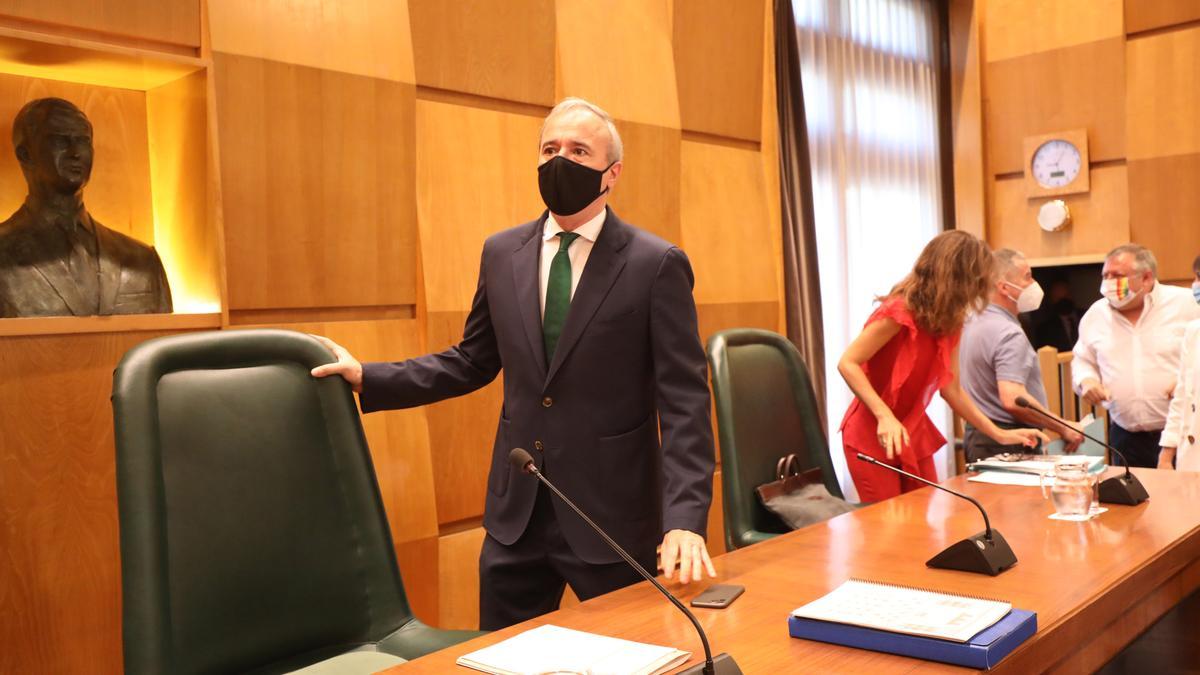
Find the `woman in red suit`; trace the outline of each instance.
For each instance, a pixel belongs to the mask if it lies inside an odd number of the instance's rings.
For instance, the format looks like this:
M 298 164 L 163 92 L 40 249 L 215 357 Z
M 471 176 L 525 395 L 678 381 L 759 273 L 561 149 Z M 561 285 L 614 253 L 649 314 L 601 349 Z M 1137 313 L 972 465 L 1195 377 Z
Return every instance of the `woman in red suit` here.
M 969 311 L 980 311 L 987 305 L 993 272 L 992 252 L 983 241 L 964 231 L 947 231 L 927 243 L 910 274 L 892 289 L 842 356 L 837 367 L 856 397 L 846 412 L 841 428 L 848 466 L 862 502 L 876 502 L 922 486 L 917 482 L 855 458 L 857 451 L 930 480 L 937 480 L 932 455 L 947 442 L 925 412 L 936 390 L 961 418 L 999 443 L 1035 446 L 1039 438 L 1050 440 L 1033 429 L 1002 430 L 982 414 L 962 389 L 958 377 L 958 343 L 963 323 Z

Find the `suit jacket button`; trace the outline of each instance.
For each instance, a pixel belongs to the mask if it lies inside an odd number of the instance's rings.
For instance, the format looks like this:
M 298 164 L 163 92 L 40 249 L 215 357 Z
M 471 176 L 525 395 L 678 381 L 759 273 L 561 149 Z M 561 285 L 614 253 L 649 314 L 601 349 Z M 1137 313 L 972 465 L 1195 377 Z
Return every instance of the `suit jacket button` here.
M 544 447 L 543 443 L 539 440 L 534 443 L 535 450 L 539 451 L 543 451 Z
M 553 405 L 553 400 L 550 396 L 543 397 L 542 403 L 543 407 L 548 408 Z
M 1190 435 L 1189 434 L 1188 439 L 1189 444 L 1193 444 L 1195 443 L 1195 439 L 1194 435 Z

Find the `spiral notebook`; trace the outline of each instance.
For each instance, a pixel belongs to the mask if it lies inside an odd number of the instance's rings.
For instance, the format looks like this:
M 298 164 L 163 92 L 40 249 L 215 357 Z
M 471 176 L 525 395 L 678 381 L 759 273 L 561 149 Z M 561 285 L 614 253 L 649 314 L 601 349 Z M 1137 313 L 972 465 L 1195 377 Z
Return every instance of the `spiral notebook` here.
M 792 615 L 801 618 L 845 624 L 885 631 L 940 639 L 963 643 L 1000 620 L 1012 610 L 1011 603 L 894 585 L 851 579 L 826 595 L 795 610 Z

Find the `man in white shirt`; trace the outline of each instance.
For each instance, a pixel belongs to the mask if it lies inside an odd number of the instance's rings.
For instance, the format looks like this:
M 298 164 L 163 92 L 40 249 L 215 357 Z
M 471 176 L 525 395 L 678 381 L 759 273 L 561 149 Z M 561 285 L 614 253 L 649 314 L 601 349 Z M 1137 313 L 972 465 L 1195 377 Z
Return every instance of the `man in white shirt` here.
M 1126 455 L 1133 466 L 1156 467 L 1160 435 L 1165 425 L 1170 401 L 1179 368 L 1183 332 L 1188 321 L 1200 318 L 1200 309 L 1189 290 L 1157 283 L 1157 261 L 1151 251 L 1137 244 L 1126 244 L 1108 253 L 1103 267 L 1101 292 L 1105 296 L 1093 304 L 1081 320 L 1078 340 L 1074 348 L 1073 377 L 1075 390 L 1089 403 L 1104 405 L 1110 412 L 1109 442 Z

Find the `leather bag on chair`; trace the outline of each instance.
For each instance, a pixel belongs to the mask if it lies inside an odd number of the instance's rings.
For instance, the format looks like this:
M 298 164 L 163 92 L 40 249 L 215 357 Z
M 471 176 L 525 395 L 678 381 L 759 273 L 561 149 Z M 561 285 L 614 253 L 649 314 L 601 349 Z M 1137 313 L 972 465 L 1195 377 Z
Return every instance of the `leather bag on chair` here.
M 765 507 L 777 515 L 794 530 L 832 518 L 855 509 L 849 503 L 830 494 L 823 482 L 821 471 L 818 467 L 803 472 L 797 471 L 798 459 L 794 453 L 779 459 L 776 466 L 776 480 L 757 487 L 756 492 Z

